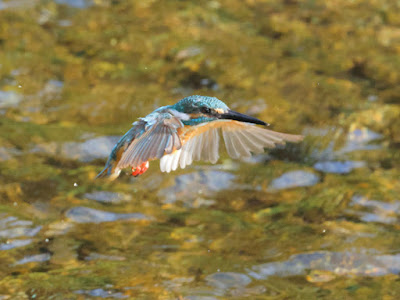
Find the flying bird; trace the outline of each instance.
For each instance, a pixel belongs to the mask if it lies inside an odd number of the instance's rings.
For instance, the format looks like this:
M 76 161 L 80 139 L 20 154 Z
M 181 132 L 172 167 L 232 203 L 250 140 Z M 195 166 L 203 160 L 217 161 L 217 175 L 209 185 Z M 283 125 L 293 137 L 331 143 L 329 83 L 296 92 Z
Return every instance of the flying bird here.
M 278 144 L 285 144 L 285 142 L 299 142 L 304 138 L 300 135 L 295 135 L 276 132 L 256 125 L 270 125 L 256 118 L 230 110 L 226 104 L 215 97 L 211 97 L 194 95 L 184 98 L 175 104 L 161 107 L 132 124 L 132 128 L 124 135 L 114 147 L 103 170 L 95 178 L 107 178 L 114 181 L 119 175 L 121 170 L 128 167 L 132 168 L 132 176 L 138 176 L 144 173 L 149 167 L 149 161 L 159 159 L 161 172 L 169 172 L 175 170 L 179 167 L 184 168 L 194 161 L 203 160 L 216 163 L 219 157 L 220 132 L 221 133 L 229 156 L 233 158 L 248 157 L 253 153 L 262 153 L 265 148 L 273 148 Z

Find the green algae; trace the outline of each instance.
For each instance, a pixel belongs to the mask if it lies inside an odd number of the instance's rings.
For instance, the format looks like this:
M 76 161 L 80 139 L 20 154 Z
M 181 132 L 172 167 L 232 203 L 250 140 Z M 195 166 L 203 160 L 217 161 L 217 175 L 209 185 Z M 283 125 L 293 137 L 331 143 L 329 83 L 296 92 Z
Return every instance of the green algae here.
M 400 294 L 396 269 L 399 244 L 398 222 L 399 210 L 388 210 L 386 204 L 396 205 L 400 199 L 399 108 L 400 89 L 399 31 L 400 7 L 396 1 L 260 1 L 256 0 L 236 1 L 96 1 L 82 9 L 46 0 L 0 10 L 0 91 L 11 91 L 22 97 L 19 102 L 3 107 L 0 99 L 0 222 L 10 216 L 42 226 L 28 246 L 0 251 L 0 295 L 14 299 L 85 299 L 91 297 L 75 292 L 99 289 L 115 291 L 134 299 L 182 299 L 199 296 L 221 299 L 396 299 Z M 229 160 L 223 155 L 218 168 L 235 176 L 228 189 L 212 190 L 210 181 L 203 184 L 205 191 L 196 193 L 191 201 L 182 196 L 168 204 L 158 193 L 181 182 L 182 175 L 210 170 L 212 166 L 201 164 L 169 174 L 161 174 L 155 161 L 147 173 L 135 180 L 123 175 L 113 183 L 92 181 L 107 157 L 86 161 L 65 155 L 65 143 L 80 143 L 97 137 L 123 134 L 137 118 L 191 94 L 215 96 L 224 101 L 233 109 L 252 114 L 272 124 L 274 130 L 308 135 L 303 143 L 269 152 L 271 156 L 251 162 Z M 208 275 L 220 272 L 248 273 L 254 266 L 274 262 L 283 265 L 292 255 L 321 251 L 350 252 L 351 261 L 337 272 L 311 268 L 306 274 L 272 275 L 266 278 L 252 277 L 249 285 L 217 290 L 206 281 Z M 155 219 L 141 222 L 119 221 L 94 224 L 73 224 L 66 218 L 65 211 L 79 206 L 117 213 L 140 212 Z M 376 276 L 355 273 L 360 266 L 352 264 L 364 252 L 393 255 L 393 269 Z M 270 191 L 271 182 L 288 171 L 312 171 L 320 176 L 320 182 L 312 186 Z M 366 166 L 343 175 L 316 171 L 313 166 L 320 160 L 354 160 L 366 162 Z M 368 143 L 378 147 L 341 153 L 355 129 L 365 133 L 367 129 L 382 136 Z M 118 204 L 104 204 L 85 198 L 84 194 L 95 191 L 123 192 L 131 200 Z M 0 225 L 0 245 L 27 236 L 11 237 L 12 228 L 26 228 L 10 222 Z M 41 253 L 51 253 L 50 261 L 14 265 L 22 258 Z M 357 194 L 382 204 L 377 207 L 359 207 L 351 201 Z M 386 222 L 367 221 L 366 214 L 378 212 L 385 212 Z M 62 83 L 60 90 L 49 90 L 46 86 L 52 79 Z M 327 260 L 327 265 L 334 266 L 338 262 Z M 308 264 L 304 259 L 297 267 Z

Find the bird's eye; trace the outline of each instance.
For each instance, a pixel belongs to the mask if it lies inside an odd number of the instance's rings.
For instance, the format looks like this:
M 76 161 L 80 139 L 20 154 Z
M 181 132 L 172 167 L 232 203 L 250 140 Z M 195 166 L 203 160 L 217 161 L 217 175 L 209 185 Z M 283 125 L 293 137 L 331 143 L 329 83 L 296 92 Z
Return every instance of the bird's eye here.
M 212 110 L 208 107 L 201 107 L 201 112 L 205 114 L 210 114 Z

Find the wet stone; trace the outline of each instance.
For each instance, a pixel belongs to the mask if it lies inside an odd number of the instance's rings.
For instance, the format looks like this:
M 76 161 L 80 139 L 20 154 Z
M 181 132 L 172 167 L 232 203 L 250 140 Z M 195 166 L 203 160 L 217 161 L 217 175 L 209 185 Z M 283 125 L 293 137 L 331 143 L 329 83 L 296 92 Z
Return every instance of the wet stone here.
M 191 46 L 189 47 L 181 50 L 177 53 L 176 58 L 178 60 L 184 60 L 198 55 L 202 53 L 203 51 L 201 48 L 193 46 Z
M 164 281 L 163 284 L 168 290 L 175 290 L 185 285 L 186 284 L 193 282 L 195 278 L 193 277 L 175 277 L 177 278 L 173 278 L 170 280 Z
M 395 201 L 390 203 L 376 200 L 371 200 L 366 197 L 359 195 L 354 195 L 351 200 L 350 207 L 351 205 L 352 209 L 347 210 L 347 213 L 353 214 L 359 216 L 362 221 L 367 222 L 374 222 L 386 224 L 391 224 L 396 223 L 400 214 L 400 201 Z
M 77 294 L 87 295 L 89 296 L 103 298 L 107 298 L 124 299 L 129 298 L 128 296 L 123 294 L 123 293 L 115 291 L 107 290 L 101 289 L 103 288 L 97 288 L 99 289 L 87 290 L 78 290 L 74 292 Z
M 26 237 L 32 237 L 39 233 L 42 227 L 41 226 L 32 227 L 33 223 L 31 221 L 21 220 L 15 217 L 11 216 L 5 217 L 0 215 L 0 238 L 8 238 L 13 239 L 11 238 Z
M 33 225 L 33 222 L 29 221 L 21 220 L 17 220 L 8 224 L 10 225 L 8 226 L 29 226 Z
M 59 147 L 56 142 L 49 142 L 51 143 L 46 143 L 34 145 L 30 150 L 31 153 L 43 153 L 51 155 L 56 155 L 58 151 Z
M 48 227 L 48 229 L 45 233 L 46 236 L 50 236 L 63 235 L 70 231 L 73 227 L 75 225 L 71 222 L 61 221 L 50 224 Z
M 91 139 L 81 143 L 73 142 L 68 142 L 62 145 L 61 150 L 61 155 L 67 158 L 74 159 L 84 162 L 89 162 L 96 159 L 102 159 L 107 158 L 115 144 L 117 143 L 120 137 L 114 136 L 109 136 L 107 137 L 99 137 Z
M 273 262 L 255 266 L 252 269 L 248 274 L 257 279 L 265 279 L 271 276 L 284 276 L 305 275 L 309 272 L 312 272 L 316 270 L 320 271 L 332 272 L 331 277 L 333 274 L 340 275 L 378 276 L 390 274 L 397 274 L 400 270 L 400 255 L 388 255 L 376 256 L 353 252 L 325 252 L 321 251 L 310 253 L 300 254 L 292 256 L 289 260 L 281 262 Z
M 352 131 L 348 133 L 347 140 L 345 146 L 336 152 L 336 155 L 340 155 L 346 153 L 354 151 L 363 150 L 373 150 L 381 148 L 381 145 L 368 144 L 375 140 L 383 138 L 383 135 L 375 132 L 367 128 L 360 128 Z
M 0 228 L 1 228 L 5 226 L 11 222 L 14 221 L 19 220 L 15 217 L 11 216 L 5 217 L 5 215 L 0 215 Z
M 228 289 L 232 288 L 236 288 L 239 286 L 243 286 L 241 287 L 248 285 L 252 281 L 250 277 L 244 274 L 232 272 L 219 272 L 207 276 L 206 281 L 211 285 L 219 289 L 225 290 Z
M 37 97 L 43 100 L 55 100 L 59 98 L 61 94 L 64 84 L 62 81 L 56 80 L 52 79 L 54 80 L 49 80 L 44 86 L 42 90 L 38 92 Z
M 347 135 L 345 144 L 341 149 L 336 150 L 335 144 L 335 140 L 331 140 L 326 147 L 327 148 L 316 150 L 311 153 L 311 156 L 319 162 L 334 161 L 339 159 L 343 160 L 347 160 L 346 154 L 350 153 L 354 151 L 359 151 L 374 150 L 382 148 L 382 144 L 376 144 L 370 143 L 376 140 L 383 138 L 383 135 L 375 132 L 367 128 L 360 128 L 350 131 Z M 318 136 L 323 137 L 333 132 L 335 130 L 332 128 L 306 128 L 303 133 L 306 135 Z
M 219 299 L 211 296 L 186 296 L 185 299 L 190 300 L 217 300 Z
M 82 9 L 90 7 L 92 4 L 93 6 L 93 1 L 91 0 L 55 0 L 56 3 L 70 6 L 75 8 L 79 8 Z
M 0 91 L 0 109 L 2 109 L 12 107 L 16 107 L 22 100 L 23 96 L 15 92 L 11 91 Z
M 0 147 L 0 161 L 5 161 L 10 159 L 13 158 L 13 157 L 21 154 L 21 151 L 18 150 L 13 148 Z
M 395 274 L 399 274 L 400 272 L 400 254 L 395 254 L 397 255 L 380 255 L 376 257 L 377 261 L 381 262 L 384 266 L 387 266 L 389 272 Z
M 110 204 L 117 204 L 127 202 L 130 200 L 130 196 L 122 193 L 111 192 L 105 191 L 98 191 L 90 193 L 86 193 L 82 196 L 88 199 L 97 201 L 98 202 Z
M 125 260 L 125 257 L 118 256 L 106 255 L 101 254 L 97 253 L 90 253 L 89 255 L 85 257 L 85 260 L 89 261 L 96 260 L 104 260 L 117 261 L 121 261 Z
M 48 253 L 42 253 L 44 254 L 39 254 L 35 255 L 27 256 L 20 260 L 15 263 L 17 265 L 18 265 L 35 262 L 42 262 L 49 261 L 51 257 L 52 256 Z
M 274 190 L 289 189 L 289 188 L 302 187 L 312 186 L 318 183 L 320 180 L 319 176 L 311 172 L 299 170 L 295 171 L 292 171 L 285 173 L 272 181 L 268 189 L 272 191 Z
M 0 0 L 0 10 L 13 9 L 25 9 L 30 8 L 36 4 L 36 1 L 28 0 L 16 0 L 8 1 Z
M 0 246 L 0 250 L 10 250 L 16 248 L 25 246 L 30 244 L 32 241 L 31 239 L 27 239 L 25 240 L 16 240 L 8 241 L 5 243 L 1 243 Z
M 63 144 L 58 144 L 54 142 L 39 144 L 35 145 L 29 152 L 36 153 L 43 153 L 51 155 L 59 155 L 65 158 L 82 161 L 83 162 L 88 162 L 92 161 L 96 159 L 105 159 L 110 153 L 115 144 L 117 143 L 120 137 L 116 136 L 103 136 L 105 137 L 100 137 L 89 139 L 83 142 L 67 142 Z
M 150 218 L 140 213 L 115 213 L 104 211 L 99 210 L 86 207 L 76 207 L 69 209 L 66 213 L 66 217 L 73 221 L 77 223 L 96 223 L 109 222 L 121 220 L 130 220 L 135 221 L 146 220 L 150 220 Z
M 347 174 L 351 172 L 353 169 L 365 167 L 366 163 L 362 161 L 342 161 L 344 162 L 338 161 L 327 161 L 325 162 L 319 162 L 315 164 L 314 163 L 314 168 L 319 171 L 321 171 L 327 173 Z
M 232 186 L 235 175 L 227 172 L 212 170 L 204 171 L 195 172 L 178 176 L 175 179 L 175 183 L 173 186 L 160 190 L 158 194 L 160 198 L 164 198 L 164 203 L 173 203 L 179 200 L 183 201 L 192 207 L 198 198 L 211 197 L 217 192 L 223 190 L 227 190 Z M 204 205 L 207 202 L 201 201 Z
M 31 237 L 36 235 L 40 231 L 42 227 L 40 226 L 36 226 L 38 227 L 31 228 L 19 227 L 11 228 L 3 230 L 0 231 L 0 238 L 13 238 L 25 236 Z

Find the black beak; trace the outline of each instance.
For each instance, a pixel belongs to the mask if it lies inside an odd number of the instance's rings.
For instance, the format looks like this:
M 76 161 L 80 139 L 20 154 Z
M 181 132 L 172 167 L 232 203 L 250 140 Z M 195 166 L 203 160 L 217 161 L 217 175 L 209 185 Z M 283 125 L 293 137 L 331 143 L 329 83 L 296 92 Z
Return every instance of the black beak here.
M 256 118 L 243 114 L 236 112 L 237 111 L 228 110 L 228 112 L 226 113 L 220 114 L 219 117 L 221 119 L 228 119 L 235 120 L 243 122 L 252 123 L 256 124 L 261 125 L 269 126 L 269 124 L 262 121 Z

